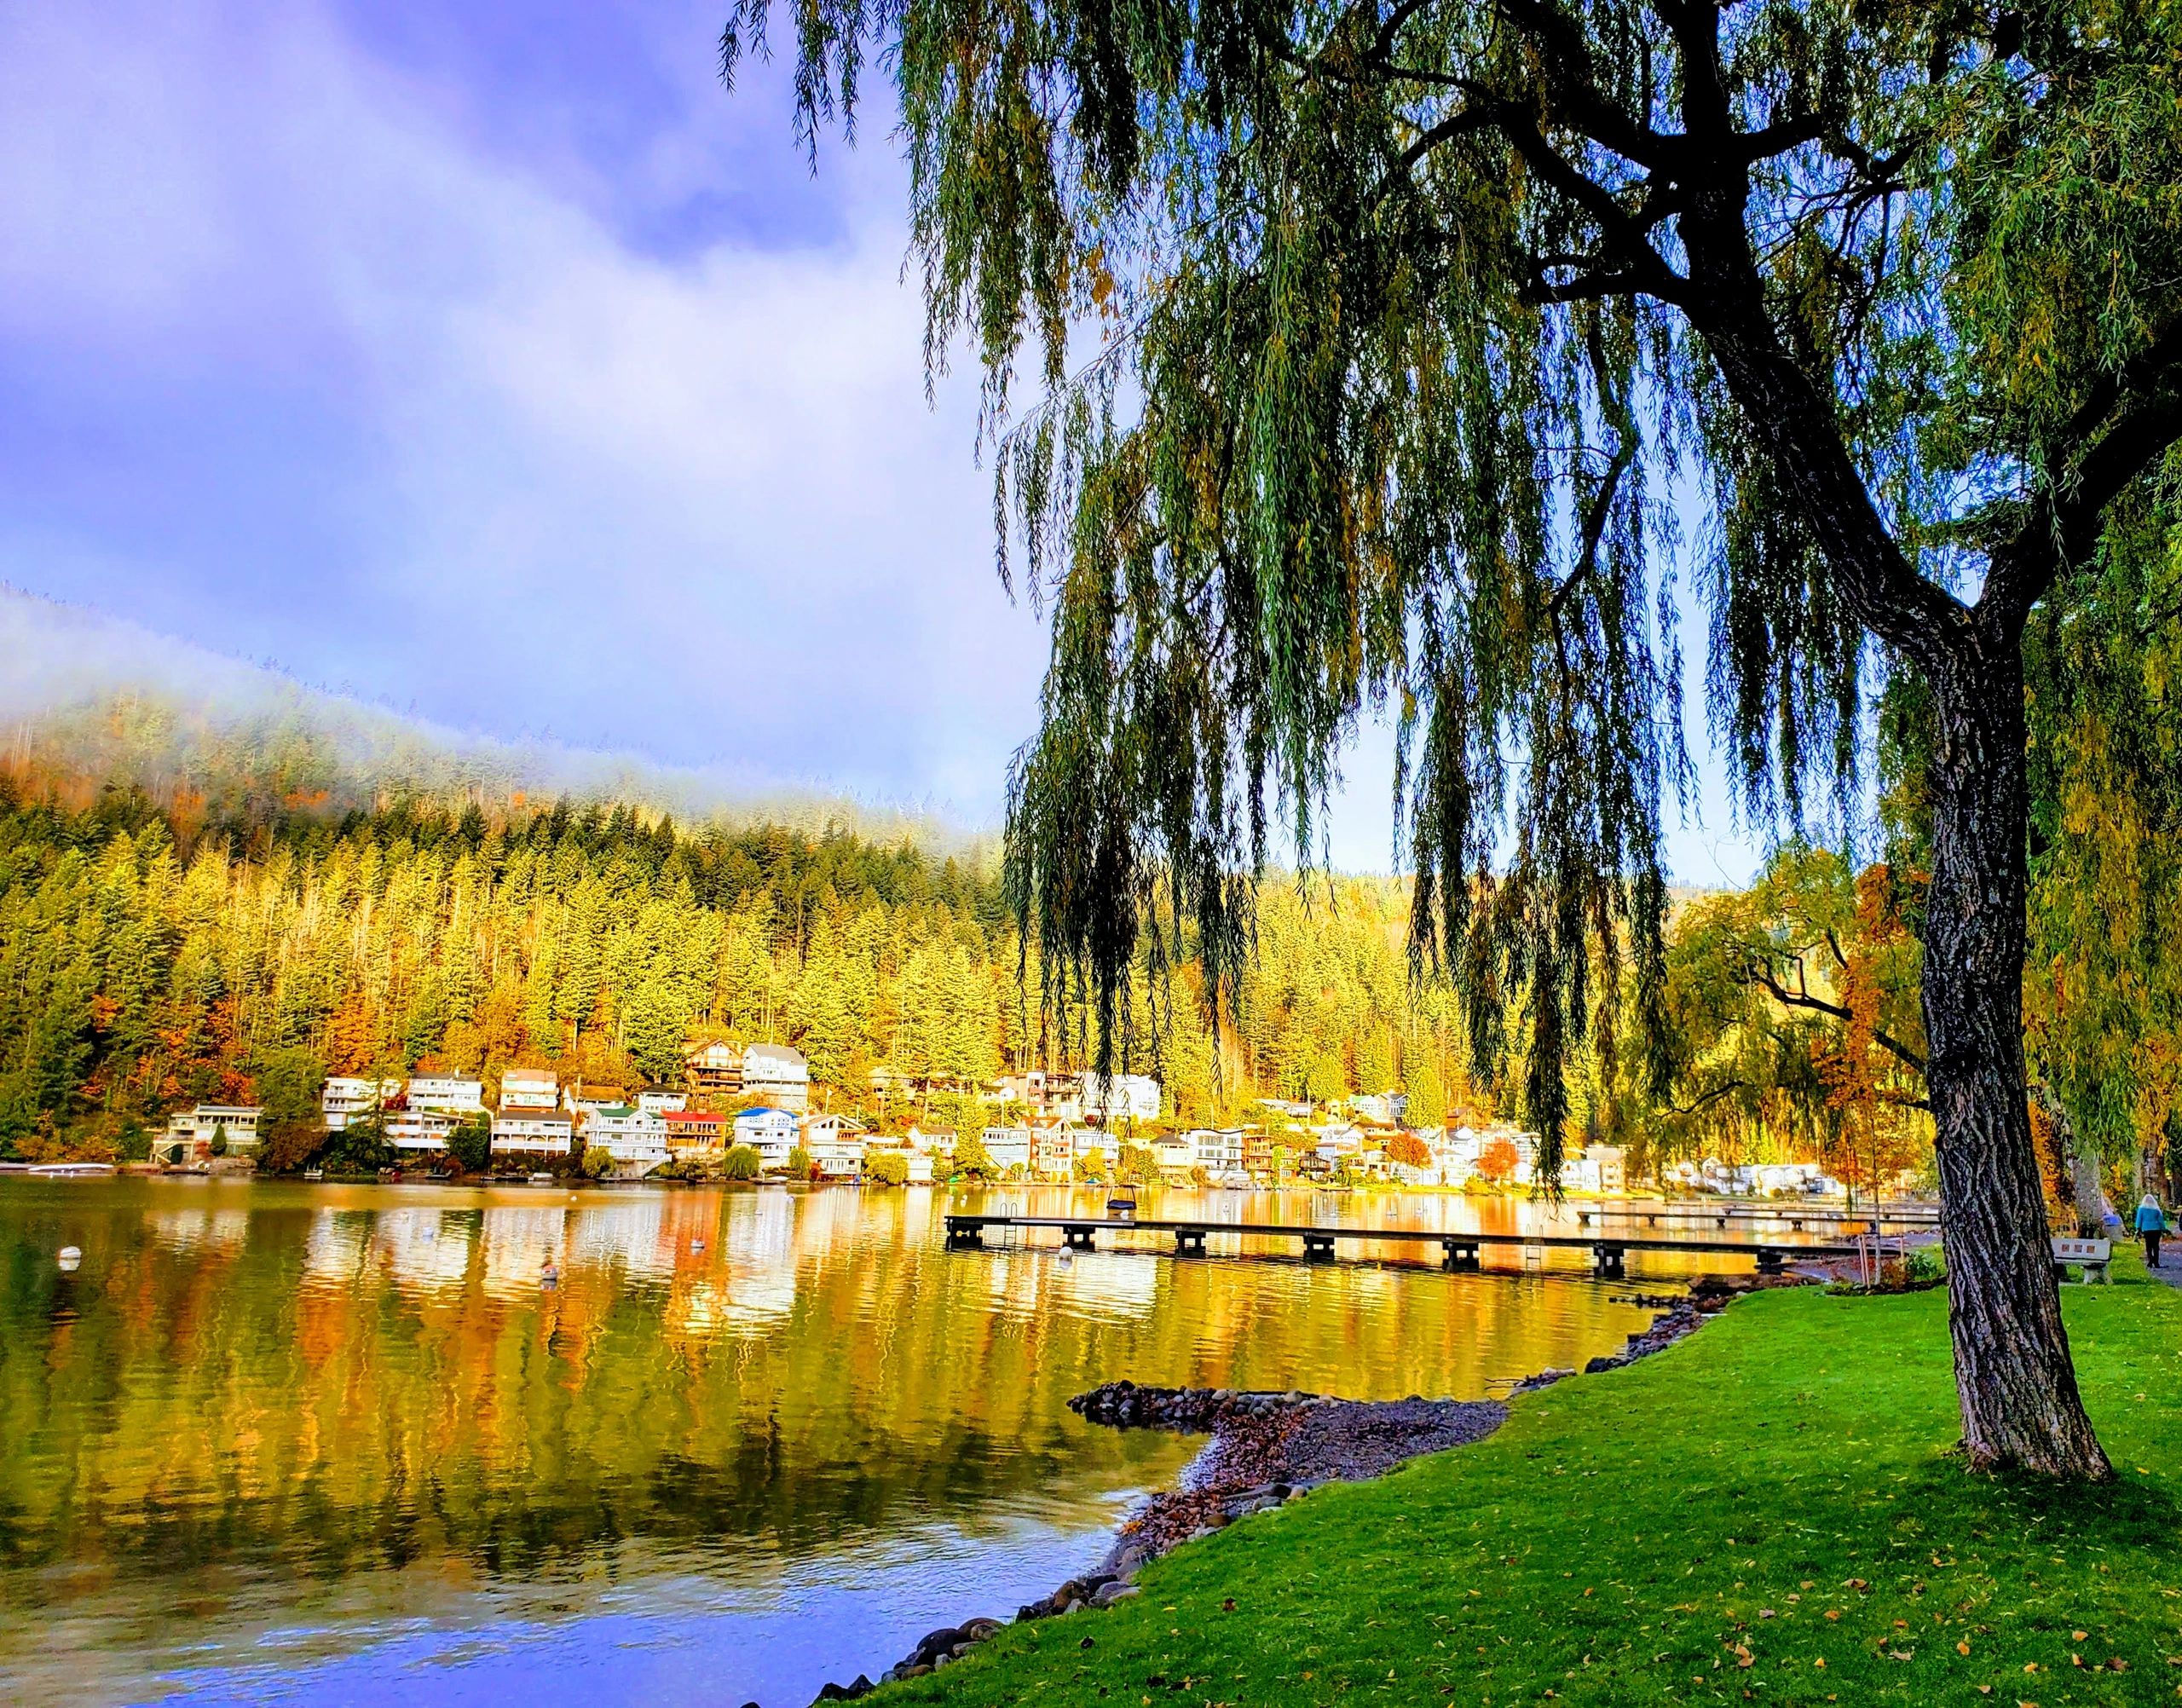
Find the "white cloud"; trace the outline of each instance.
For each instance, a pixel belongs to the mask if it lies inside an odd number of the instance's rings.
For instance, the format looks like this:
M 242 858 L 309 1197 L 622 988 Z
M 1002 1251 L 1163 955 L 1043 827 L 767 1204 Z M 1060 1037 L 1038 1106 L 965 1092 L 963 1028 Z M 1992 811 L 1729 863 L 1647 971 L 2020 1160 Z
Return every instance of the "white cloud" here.
M 1009 747 L 1029 730 L 1043 638 L 991 577 L 987 486 L 973 463 L 970 382 L 948 385 L 937 414 L 925 405 L 915 293 L 901 283 L 900 188 L 890 161 L 829 152 L 840 177 L 813 183 L 779 125 L 780 193 L 837 198 L 847 241 L 771 253 L 719 243 L 669 260 L 638 251 L 556 186 L 467 144 L 401 75 L 367 59 L 320 13 L 304 9 L 211 23 L 204 14 L 79 9 L 12 25 L 0 164 L 31 211 L 0 262 L 15 338 L 60 337 L 132 363 L 218 356 L 214 388 L 309 364 L 369 455 L 344 473 L 355 566 L 296 563 L 286 612 L 253 610 L 263 565 L 141 563 L 146 580 L 188 580 L 211 604 L 202 639 L 249 634 L 306 678 L 346 681 L 442 716 L 655 749 L 678 760 L 737 757 L 763 774 L 990 810 Z M 285 504 L 295 470 L 260 463 L 249 471 Z M 19 559 L 10 573 L 45 591 L 76 594 Z M 707 116 L 722 127 L 753 118 L 723 95 Z
M 988 478 L 973 465 L 974 378 L 960 372 L 926 405 L 917 292 L 902 281 L 903 179 L 877 124 L 857 151 L 829 142 L 815 180 L 789 137 L 777 73 L 755 68 L 732 100 L 711 85 L 711 10 L 669 0 L 632 23 L 675 95 L 621 162 L 646 215 L 714 188 L 724 201 L 788 212 L 794 246 L 725 234 L 647 248 L 616 221 L 611 176 L 551 137 L 558 113 L 508 109 L 367 52 L 323 4 L 19 7 L 0 15 L 0 172 L 11 206 L 0 228 L 0 361 L 46 364 L 91 414 L 51 424 L 49 436 L 86 440 L 78 466 L 113 465 L 72 505 L 1 488 L 0 574 L 459 726 L 615 748 L 987 820 L 996 807 L 1008 753 L 1032 730 L 1044 631 L 1005 600 L 992 574 Z M 1383 869 L 1389 854 L 1390 737 L 1367 727 L 1326 828 L 1336 865 Z M 1676 868 L 1703 880 L 1718 869 L 1707 837 L 1671 838 Z

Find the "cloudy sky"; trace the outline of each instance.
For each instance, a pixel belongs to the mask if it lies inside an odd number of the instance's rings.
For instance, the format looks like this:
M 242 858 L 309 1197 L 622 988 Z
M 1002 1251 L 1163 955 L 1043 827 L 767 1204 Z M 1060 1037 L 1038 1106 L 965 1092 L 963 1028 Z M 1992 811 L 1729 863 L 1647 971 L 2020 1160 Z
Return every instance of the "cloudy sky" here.
M 880 116 L 861 147 L 823 147 L 816 177 L 793 143 L 779 71 L 755 70 L 730 98 L 714 75 L 719 0 L 529 0 L 504 6 L 420 6 L 389 0 L 107 0 L 0 12 L 0 579 L 462 728 L 613 747 L 990 821 L 1010 750 L 1031 730 L 1045 637 L 993 577 L 988 476 L 974 462 L 974 376 L 958 372 L 926 401 L 917 297 L 903 281 L 904 180 Z M 1333 830 L 1337 864 L 1387 867 L 1386 741 L 1367 734 Z M 1717 803 L 1672 847 L 1677 871 L 1697 882 L 1742 876 L 1749 858 Z

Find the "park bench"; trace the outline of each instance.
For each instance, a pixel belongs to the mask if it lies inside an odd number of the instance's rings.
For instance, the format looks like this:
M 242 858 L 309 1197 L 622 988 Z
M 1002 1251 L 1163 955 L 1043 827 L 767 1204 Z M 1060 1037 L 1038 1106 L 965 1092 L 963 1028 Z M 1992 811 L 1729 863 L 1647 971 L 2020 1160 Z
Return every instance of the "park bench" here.
M 2052 1240 L 2052 1260 L 2058 1269 L 2077 1264 L 2082 1267 L 2086 1284 L 2102 1284 L 2110 1281 L 2109 1266 L 2111 1255 L 2111 1241 L 2103 1238 L 2055 1238 Z

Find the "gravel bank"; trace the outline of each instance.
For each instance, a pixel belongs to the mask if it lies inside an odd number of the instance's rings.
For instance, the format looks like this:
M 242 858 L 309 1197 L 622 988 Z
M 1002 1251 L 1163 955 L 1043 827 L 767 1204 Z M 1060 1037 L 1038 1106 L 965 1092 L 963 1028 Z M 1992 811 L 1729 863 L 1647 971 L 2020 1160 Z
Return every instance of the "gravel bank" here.
M 1175 1489 L 1155 1493 L 1126 1520 L 1102 1566 L 1017 1611 L 1019 1622 L 1103 1608 L 1139 1593 L 1131 1578 L 1144 1562 L 1255 1513 L 1270 1509 L 1321 1484 L 1377 1477 L 1410 1458 L 1473 1443 L 1492 1434 L 1508 1415 L 1500 1401 L 1410 1399 L 1388 1402 L 1354 1401 L 1296 1392 L 1145 1387 L 1123 1380 L 1095 1388 L 1068 1402 L 1087 1421 L 1123 1428 L 1149 1428 L 1212 1436 Z M 1744 1292 L 1774 1285 L 1809 1284 L 1809 1277 L 1701 1277 L 1685 1295 L 1632 1295 L 1628 1301 L 1656 1309 L 1655 1318 L 1618 1353 L 1591 1359 L 1587 1373 L 1618 1368 L 1672 1345 Z M 925 1676 L 961 1658 L 1002 1627 L 988 1617 L 929 1632 L 881 1681 Z M 1547 1370 L 1514 1383 L 1511 1394 L 1533 1391 L 1576 1374 L 1573 1370 Z M 855 1699 L 875 1687 L 861 1676 L 850 1685 L 826 1685 L 819 1700 Z
M 1104 1569 L 1123 1573 L 1186 1541 L 1324 1483 L 1373 1477 L 1413 1457 L 1475 1442 L 1498 1427 L 1507 1411 L 1497 1401 L 1428 1400 L 1417 1397 L 1394 1402 L 1358 1402 L 1314 1395 L 1190 1388 L 1146 1388 L 1124 1381 L 1098 1388 L 1069 1402 L 1086 1419 L 1123 1428 L 1153 1428 L 1211 1434 L 1213 1440 L 1184 1474 L 1180 1487 L 1154 1494 L 1125 1522 Z

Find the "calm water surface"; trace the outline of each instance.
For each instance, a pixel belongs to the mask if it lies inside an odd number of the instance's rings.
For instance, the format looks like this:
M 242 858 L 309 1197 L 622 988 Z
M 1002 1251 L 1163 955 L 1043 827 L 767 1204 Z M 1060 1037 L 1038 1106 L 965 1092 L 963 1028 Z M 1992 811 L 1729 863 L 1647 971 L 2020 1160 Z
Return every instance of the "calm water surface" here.
M 1158 1241 L 1065 1260 L 1050 1245 L 947 1252 L 938 1219 L 949 1207 L 1096 1211 L 1105 1193 L 1015 1187 L 974 1198 L 944 1192 L 467 1189 L 132 1180 L 46 1183 L 9 1177 L 0 1189 L 0 1700 L 354 1703 L 696 1704 L 802 1708 L 824 1679 L 880 1671 L 932 1625 L 1012 1609 L 1097 1560 L 1130 1503 L 1178 1471 L 1198 1442 L 1090 1428 L 1065 1410 L 1068 1396 L 1106 1378 L 1319 1390 L 1359 1397 L 1484 1394 L 1489 1382 L 1608 1351 L 1646 1317 L 1577 1268 L 1446 1276 L 1402 1246 L 1387 1266 L 1155 1256 Z M 1530 1207 L 1452 1198 L 1167 1192 L 1144 1208 L 1223 1219 L 1527 1226 Z M 53 1257 L 71 1243 L 84 1254 L 72 1277 Z

